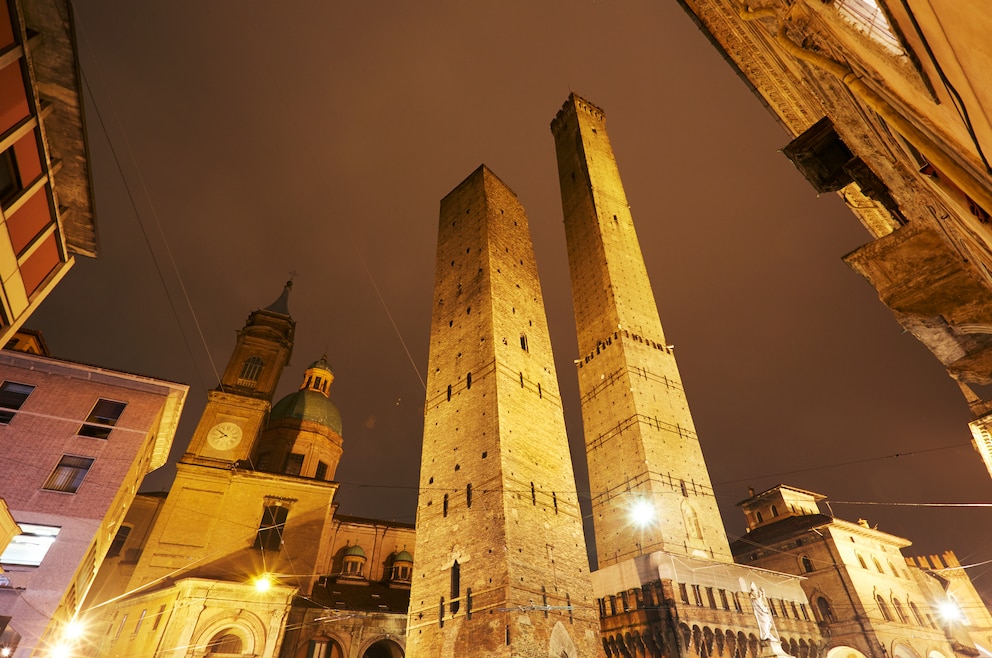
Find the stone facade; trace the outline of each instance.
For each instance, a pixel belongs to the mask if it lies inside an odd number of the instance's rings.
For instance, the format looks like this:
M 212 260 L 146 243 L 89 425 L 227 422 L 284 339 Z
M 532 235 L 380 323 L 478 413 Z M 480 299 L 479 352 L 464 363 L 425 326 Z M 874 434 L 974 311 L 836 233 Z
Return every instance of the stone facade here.
M 749 497 L 740 503 L 748 522 L 748 533 L 731 545 L 737 560 L 749 565 L 802 576 L 801 585 L 809 599 L 813 613 L 823 629 L 826 655 L 915 658 L 932 658 L 979 655 L 973 641 L 964 636 L 955 640 L 952 627 L 945 622 L 939 608 L 947 596 L 945 589 L 934 577 L 907 563 L 901 552 L 912 542 L 871 527 L 864 519 L 854 523 L 821 514 L 816 502 L 824 496 L 783 485 Z M 976 621 L 987 626 L 989 614 L 986 610 Z
M 644 552 L 658 550 L 731 562 L 730 550 L 671 345 L 667 344 L 605 124 L 605 113 L 593 104 L 572 93 L 552 124 L 556 147 L 579 350 L 578 372 L 599 567 L 615 564 Z M 639 523 L 630 520 L 634 514 L 647 516 Z
M 960 384 L 978 422 L 973 428 L 977 444 L 992 474 L 992 450 L 989 441 L 992 405 L 970 386 L 992 384 L 992 167 L 988 145 L 992 143 L 992 58 L 986 45 L 992 25 L 992 11 L 983 0 L 963 0 L 953 3 L 930 0 L 678 0 L 699 27 L 787 131 L 783 151 L 818 192 L 836 192 L 862 224 L 872 241 L 844 258 L 852 268 L 867 279 L 904 328 L 924 344 Z
M 594 615 L 584 539 L 553 356 L 527 217 L 515 194 L 483 165 L 441 200 L 417 526 L 418 546 L 412 586 L 408 647 L 410 656 L 591 656 L 599 649 L 598 624 Z
M 87 602 L 89 636 L 82 652 L 97 656 L 172 655 L 251 655 L 263 658 L 397 658 L 402 655 L 415 538 L 412 526 L 336 515 L 334 479 L 343 444 L 340 413 L 328 397 L 334 373 L 324 357 L 314 362 L 305 370 L 300 389 L 272 406 L 271 399 L 292 350 L 295 324 L 288 311 L 289 283 L 280 298 L 266 308 L 253 312 L 240 332 L 218 388 L 208 393 L 208 402 L 177 470 L 176 479 L 166 498 L 145 496 L 124 522 L 128 532 L 117 536 L 107 572 L 100 575 L 99 588 Z

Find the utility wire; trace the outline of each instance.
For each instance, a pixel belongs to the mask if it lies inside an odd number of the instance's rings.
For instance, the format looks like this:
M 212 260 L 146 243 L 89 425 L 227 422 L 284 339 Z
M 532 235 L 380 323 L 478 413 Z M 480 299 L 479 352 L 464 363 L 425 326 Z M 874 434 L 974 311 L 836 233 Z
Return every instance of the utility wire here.
M 197 361 L 183 327 L 177 308 L 165 279 L 163 271 L 144 224 L 128 179 L 124 172 L 121 161 L 88 78 L 80 68 L 80 76 L 87 90 L 98 120 L 105 136 L 123 185 L 155 268 L 158 277 L 180 331 L 184 344 L 193 364 L 197 377 L 204 388 L 208 388 L 195 365 Z M 195 325 L 212 370 L 217 380 L 220 381 L 220 377 L 204 338 L 197 315 L 193 307 L 181 274 L 174 259 L 168 240 L 163 231 L 153 202 L 132 149 L 122 122 L 113 101 L 109 99 L 110 108 L 127 150 L 128 155 L 136 173 L 153 219 L 166 250 L 171 265 Z M 102 70 L 93 48 L 89 47 L 97 74 L 105 88 L 106 86 Z M 83 22 L 77 13 L 76 20 L 84 42 L 89 46 L 88 36 Z

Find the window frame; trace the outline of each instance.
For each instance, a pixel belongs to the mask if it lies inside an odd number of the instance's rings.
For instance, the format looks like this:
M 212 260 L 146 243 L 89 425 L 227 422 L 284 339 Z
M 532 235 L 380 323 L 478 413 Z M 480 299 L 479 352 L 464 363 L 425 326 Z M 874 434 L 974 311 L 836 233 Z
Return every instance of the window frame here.
M 36 388 L 35 385 L 18 382 L 11 380 L 4 380 L 0 385 L 0 424 L 9 424 Z M 23 395 L 19 400 L 10 399 L 11 404 L 4 404 L 8 401 L 3 398 L 12 393 L 11 397 Z M 7 386 L 14 387 L 19 387 L 31 389 L 25 393 L 22 391 L 11 391 Z
M 18 524 L 22 534 L 14 536 L 4 551 L 0 555 L 0 564 L 16 566 L 39 567 L 57 539 L 62 527 L 22 522 Z M 17 553 L 26 553 L 30 551 L 40 553 L 35 560 L 17 557 Z
M 118 423 L 128 403 L 99 397 L 87 417 L 76 432 L 78 436 L 107 440 Z M 98 416 L 98 411 L 105 412 Z M 99 408 L 103 405 L 104 409 Z
M 90 470 L 95 462 L 96 458 L 70 454 L 62 454 L 58 464 L 53 468 L 45 482 L 42 486 L 42 490 L 59 493 L 76 494 Z M 73 479 L 69 484 L 57 486 L 60 479 L 71 474 Z M 73 460 L 79 460 L 79 464 L 64 463 Z M 83 466 L 82 461 L 88 462 Z

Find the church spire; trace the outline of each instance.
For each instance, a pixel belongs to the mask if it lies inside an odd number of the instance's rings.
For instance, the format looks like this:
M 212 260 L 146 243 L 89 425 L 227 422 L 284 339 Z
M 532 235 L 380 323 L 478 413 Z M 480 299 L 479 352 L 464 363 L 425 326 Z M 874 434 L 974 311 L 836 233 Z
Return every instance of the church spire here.
M 277 299 L 264 309 L 264 310 L 279 314 L 281 315 L 290 316 L 289 305 L 288 307 L 289 295 L 293 285 L 292 278 L 286 282 L 283 290 L 281 294 Z

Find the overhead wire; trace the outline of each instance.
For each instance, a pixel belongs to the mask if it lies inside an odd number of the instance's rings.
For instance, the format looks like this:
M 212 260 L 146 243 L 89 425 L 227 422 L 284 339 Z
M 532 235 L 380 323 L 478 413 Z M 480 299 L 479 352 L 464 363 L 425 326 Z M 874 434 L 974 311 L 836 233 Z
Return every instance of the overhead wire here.
M 184 345 L 192 361 L 196 375 L 203 387 L 208 388 L 199 371 L 195 366 L 197 362 L 169 287 L 167 283 L 156 251 L 153 247 L 140 211 L 127 176 L 124 171 L 121 160 L 88 77 L 80 66 L 80 76 L 86 89 L 116 166 L 160 282 L 180 331 Z M 116 107 L 108 92 L 108 102 L 129 157 L 144 194 L 146 204 L 150 208 L 152 218 L 161 238 L 174 274 L 178 282 L 213 373 L 219 382 L 220 377 L 208 347 L 200 325 L 199 319 L 190 299 L 182 276 L 175 261 L 168 239 L 163 230 L 154 204 Z M 83 41 L 87 44 L 92 55 L 91 59 L 102 84 L 106 85 L 101 66 L 89 41 L 85 25 L 77 13 L 76 20 Z

